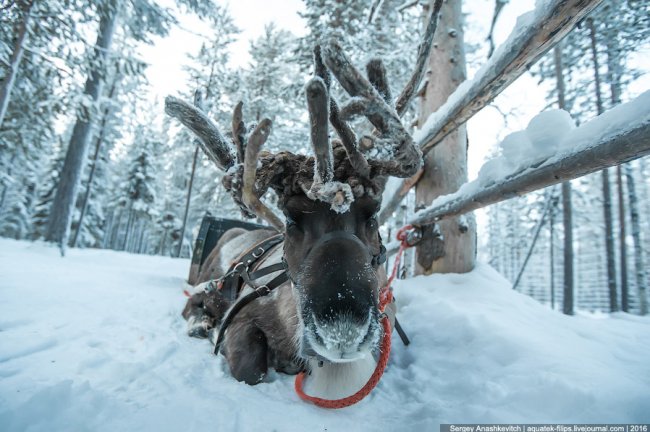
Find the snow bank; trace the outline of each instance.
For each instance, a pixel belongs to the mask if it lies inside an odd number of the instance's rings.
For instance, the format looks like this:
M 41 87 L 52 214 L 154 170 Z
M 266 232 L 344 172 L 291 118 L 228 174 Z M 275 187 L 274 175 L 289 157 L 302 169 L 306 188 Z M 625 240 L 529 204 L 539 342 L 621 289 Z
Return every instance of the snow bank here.
M 510 289 L 510 284 L 485 264 L 466 275 L 440 275 L 399 282 L 395 292 L 401 306 L 400 319 L 413 343 L 406 348 L 396 339 L 388 369 L 377 389 L 362 403 L 340 411 L 326 411 L 300 401 L 293 392 L 293 378 L 271 373 L 268 381 L 252 388 L 231 379 L 223 359 L 213 357 L 208 342 L 187 338 L 180 313 L 184 300 L 181 291 L 189 261 L 105 251 L 71 250 L 63 260 L 54 247 L 0 239 L 0 431 L 105 430 L 226 430 L 230 431 L 379 430 L 421 431 L 435 429 L 440 422 L 650 422 L 650 365 L 650 320 L 621 313 L 605 318 L 563 316 Z

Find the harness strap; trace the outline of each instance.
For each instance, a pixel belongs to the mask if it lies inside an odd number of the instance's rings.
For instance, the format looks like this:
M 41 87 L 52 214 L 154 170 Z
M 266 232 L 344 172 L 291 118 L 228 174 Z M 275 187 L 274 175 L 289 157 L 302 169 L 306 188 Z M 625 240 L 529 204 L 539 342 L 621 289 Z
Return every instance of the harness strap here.
M 270 293 L 289 279 L 284 260 L 280 262 L 255 271 L 249 274 L 248 269 L 272 247 L 283 240 L 283 235 L 278 235 L 256 245 L 240 258 L 239 262 L 232 267 L 227 276 L 235 275 L 237 280 L 242 279 L 255 290 L 239 299 L 228 311 L 221 324 L 214 349 L 214 354 L 218 355 L 228 327 L 239 312 L 251 302 Z M 401 242 L 400 248 L 396 257 L 393 270 L 387 282 L 379 292 L 379 309 L 383 316 L 381 321 L 383 329 L 383 337 L 380 352 L 380 358 L 370 379 L 358 392 L 346 398 L 330 400 L 309 396 L 302 390 L 305 372 L 301 372 L 296 376 L 294 388 L 297 393 L 301 398 L 323 408 L 343 408 L 357 403 L 370 393 L 377 385 L 387 365 L 391 347 L 391 329 L 388 317 L 384 312 L 387 305 L 393 301 L 392 286 L 402 254 L 406 248 L 411 247 L 406 240 L 406 231 L 413 227 L 408 225 L 398 231 L 397 237 Z M 267 284 L 256 287 L 253 281 L 267 275 L 282 270 L 282 272 Z M 327 233 L 319 242 L 324 242 L 336 237 L 347 237 L 351 235 L 344 232 Z M 372 256 L 373 261 L 381 263 L 386 259 L 386 251 L 382 244 L 379 255 Z M 396 330 L 405 344 L 409 344 L 408 339 L 395 319 Z
M 232 264 L 227 272 L 220 280 L 218 284 L 220 290 L 225 298 L 231 301 L 235 301 L 242 285 L 243 274 L 247 273 L 249 268 L 272 248 L 281 243 L 284 239 L 283 234 L 278 234 L 265 239 L 254 245 L 238 257 Z
M 218 356 L 220 348 L 224 340 L 225 334 L 228 327 L 237 314 L 247 305 L 258 298 L 268 295 L 276 288 L 286 282 L 288 279 L 286 272 L 284 272 L 277 276 L 267 284 L 255 288 L 251 293 L 247 294 L 238 300 L 230 309 L 222 321 L 214 348 L 214 354 Z
M 242 273 L 242 277 L 246 280 L 246 276 L 251 280 L 255 280 L 272 273 L 283 270 L 286 270 L 286 265 L 282 262 L 278 262 L 280 263 L 273 264 L 263 268 L 255 271 L 251 273 L 246 272 Z

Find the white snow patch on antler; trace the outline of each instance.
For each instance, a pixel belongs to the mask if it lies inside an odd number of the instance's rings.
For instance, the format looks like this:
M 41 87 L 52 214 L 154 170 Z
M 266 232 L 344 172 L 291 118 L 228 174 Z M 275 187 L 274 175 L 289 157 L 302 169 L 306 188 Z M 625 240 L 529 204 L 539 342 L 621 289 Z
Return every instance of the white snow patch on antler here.
M 306 196 L 313 200 L 319 200 L 323 202 L 330 203 L 332 210 L 338 213 L 344 213 L 348 211 L 354 199 L 354 195 L 349 184 L 336 181 L 333 181 L 324 183 L 315 177 L 310 189 L 305 191 Z

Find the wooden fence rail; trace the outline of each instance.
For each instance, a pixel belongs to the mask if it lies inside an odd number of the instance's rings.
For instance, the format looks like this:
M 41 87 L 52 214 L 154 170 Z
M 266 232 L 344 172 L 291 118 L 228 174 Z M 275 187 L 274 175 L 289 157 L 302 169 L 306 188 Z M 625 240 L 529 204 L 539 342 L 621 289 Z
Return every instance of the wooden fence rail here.
M 650 153 L 650 116 L 646 116 L 645 120 L 619 134 L 607 137 L 588 147 L 557 160 L 550 160 L 532 168 L 526 168 L 507 177 L 503 182 L 479 187 L 475 192 L 467 194 L 459 192 L 439 198 L 428 208 L 415 213 L 408 223 L 420 225 L 432 223 L 447 218 L 464 214 L 474 210 L 540 189 L 570 180 L 639 158 Z
M 486 65 L 468 85 L 462 85 L 451 95 L 446 103 L 430 117 L 422 128 L 422 132 L 414 136 L 425 153 L 439 143 L 443 138 L 466 122 L 475 114 L 487 105 L 572 30 L 574 26 L 590 13 L 603 0 L 550 0 L 545 8 L 531 12 L 527 17 L 530 21 L 527 26 L 515 30 L 503 46 L 497 49 Z M 409 190 L 419 180 L 417 176 L 411 179 L 405 179 L 392 197 L 384 205 L 379 217 L 380 224 L 389 219 Z

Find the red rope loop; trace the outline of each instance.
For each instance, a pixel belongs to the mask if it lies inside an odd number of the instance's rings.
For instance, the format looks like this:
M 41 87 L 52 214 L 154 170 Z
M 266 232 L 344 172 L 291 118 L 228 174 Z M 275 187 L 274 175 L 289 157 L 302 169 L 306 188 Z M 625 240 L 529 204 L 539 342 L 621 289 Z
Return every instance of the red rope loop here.
M 384 331 L 380 352 L 380 356 L 378 362 L 374 371 L 367 383 L 358 391 L 352 395 L 344 398 L 331 400 L 316 397 L 308 395 L 303 391 L 303 383 L 305 376 L 305 372 L 301 372 L 295 377 L 294 387 L 296 392 L 300 398 L 322 408 L 335 409 L 344 408 L 355 404 L 364 398 L 375 388 L 383 374 L 388 362 L 391 348 L 391 332 L 390 323 L 388 318 L 385 314 L 382 319 L 383 333 Z M 379 294 L 379 310 L 383 313 L 387 305 L 393 301 L 392 289 L 391 287 L 396 275 L 404 250 L 410 247 L 407 241 L 407 232 L 414 227 L 411 225 L 406 225 L 397 232 L 396 237 L 401 243 L 395 259 L 392 272 L 385 285 L 381 290 Z
M 355 404 L 364 398 L 375 388 L 383 374 L 387 364 L 390 352 L 391 344 L 391 331 L 388 317 L 384 316 L 382 320 L 384 335 L 382 341 L 380 358 L 373 373 L 367 383 L 358 391 L 352 395 L 344 398 L 331 400 L 307 395 L 302 389 L 305 376 L 305 372 L 300 372 L 296 377 L 294 385 L 296 392 L 301 399 L 312 403 L 321 408 L 335 409 L 344 408 Z

